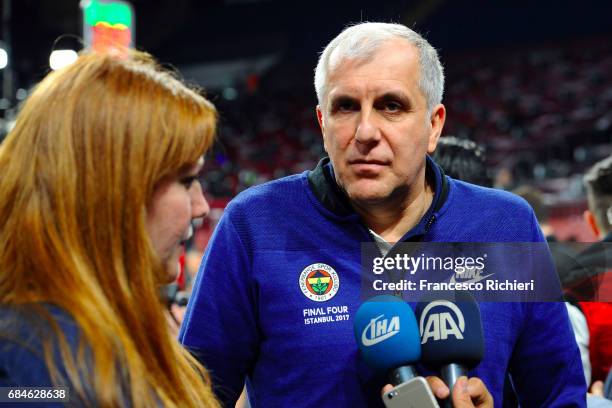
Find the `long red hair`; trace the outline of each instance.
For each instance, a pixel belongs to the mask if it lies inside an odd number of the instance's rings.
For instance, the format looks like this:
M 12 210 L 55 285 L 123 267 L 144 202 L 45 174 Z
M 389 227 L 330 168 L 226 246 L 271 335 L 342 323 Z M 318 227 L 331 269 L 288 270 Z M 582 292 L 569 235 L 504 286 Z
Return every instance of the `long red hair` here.
M 73 65 L 50 74 L 38 85 L 22 107 L 14 127 L 0 147 L 0 303 L 21 306 L 51 303 L 68 312 L 79 326 L 83 339 L 76 354 L 63 340 L 59 343 L 69 381 L 80 398 L 86 401 L 93 388 L 96 406 L 119 407 L 128 403 L 134 407 L 167 406 L 188 407 L 217 406 L 206 370 L 172 338 L 166 326 L 159 294 L 166 272 L 153 247 L 145 227 L 146 209 L 157 183 L 195 163 L 213 143 L 217 115 L 214 106 L 197 92 L 187 87 L 172 74 L 163 70 L 146 54 L 135 52 L 127 60 L 96 54 L 82 55 Z M 59 372 L 53 361 L 51 339 L 45 339 L 45 358 L 53 378 L 58 381 Z

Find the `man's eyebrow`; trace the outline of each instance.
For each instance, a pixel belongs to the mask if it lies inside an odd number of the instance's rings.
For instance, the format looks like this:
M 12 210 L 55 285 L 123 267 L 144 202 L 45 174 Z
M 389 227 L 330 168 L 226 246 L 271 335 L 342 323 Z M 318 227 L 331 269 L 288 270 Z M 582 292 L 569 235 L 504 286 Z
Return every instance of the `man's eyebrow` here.
M 338 94 L 334 94 L 330 99 L 330 102 L 333 103 L 339 101 L 353 101 L 358 99 L 349 93 L 336 93 Z
M 400 90 L 394 90 L 385 92 L 375 97 L 375 100 L 398 100 L 402 102 L 412 104 L 412 99 L 409 95 L 404 92 Z M 359 99 L 355 96 L 354 96 L 349 92 L 343 92 L 341 93 L 336 93 L 330 97 L 330 102 L 343 101 L 347 100 L 352 101 Z
M 381 100 L 385 101 L 392 100 L 398 100 L 401 102 L 412 105 L 412 98 L 410 98 L 410 96 L 405 93 L 401 91 L 388 91 L 379 96 L 376 97 L 376 100 Z

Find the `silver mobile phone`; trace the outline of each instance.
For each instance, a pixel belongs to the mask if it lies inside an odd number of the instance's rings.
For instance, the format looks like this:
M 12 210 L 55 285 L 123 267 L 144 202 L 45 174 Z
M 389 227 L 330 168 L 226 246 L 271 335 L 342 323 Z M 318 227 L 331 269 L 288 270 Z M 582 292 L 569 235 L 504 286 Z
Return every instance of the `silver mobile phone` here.
M 387 408 L 439 408 L 437 401 L 430 388 L 426 380 L 422 377 L 416 377 L 395 387 L 391 390 L 383 395 L 383 402 Z

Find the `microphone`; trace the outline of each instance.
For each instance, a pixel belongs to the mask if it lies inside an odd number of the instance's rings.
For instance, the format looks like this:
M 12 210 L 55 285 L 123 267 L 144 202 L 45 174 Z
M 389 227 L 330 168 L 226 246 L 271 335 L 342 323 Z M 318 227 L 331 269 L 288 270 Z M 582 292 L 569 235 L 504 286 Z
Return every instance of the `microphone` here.
M 483 331 L 479 308 L 474 298 L 468 291 L 456 291 L 429 302 L 420 302 L 416 308 L 421 340 L 422 355 L 421 362 L 430 369 L 439 370 L 442 378 L 451 391 L 459 377 L 468 375 L 468 371 L 476 367 L 482 359 L 484 351 Z
M 394 386 L 404 383 L 418 376 L 413 364 L 421 358 L 421 350 L 419 332 L 415 316 L 410 306 L 401 299 L 390 295 L 381 295 L 373 298 L 362 304 L 356 312 L 354 320 L 354 333 L 362 357 L 367 364 L 378 373 L 384 372 L 389 373 L 390 381 Z

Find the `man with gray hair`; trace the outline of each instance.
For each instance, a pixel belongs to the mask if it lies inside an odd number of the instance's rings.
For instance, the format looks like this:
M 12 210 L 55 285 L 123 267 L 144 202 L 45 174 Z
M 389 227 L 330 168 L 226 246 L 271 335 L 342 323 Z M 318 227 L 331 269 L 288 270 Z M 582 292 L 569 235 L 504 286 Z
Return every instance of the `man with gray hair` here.
M 399 24 L 363 23 L 347 28 L 324 49 L 316 69 L 315 86 L 319 102 L 316 111 L 327 156 L 312 170 L 251 188 L 235 198 L 226 208 L 204 256 L 180 335 L 181 342 L 210 370 L 219 398 L 229 407 L 236 401 L 245 381 L 252 406 L 270 407 L 382 407 L 380 391 L 385 382 L 368 369 L 358 355 L 352 321 L 361 299 L 361 242 L 377 243 L 384 255 L 400 242 L 540 242 L 544 241 L 530 206 L 514 195 L 461 182 L 447 177 L 428 155 L 434 152 L 447 115 L 441 103 L 444 83 L 443 70 L 435 49 L 417 33 Z M 586 395 L 579 354 L 563 304 L 522 303 L 480 304 L 486 353 L 479 366 L 452 389 L 454 406 L 493 406 L 480 377 L 493 396 L 497 407 L 502 405 L 505 373 L 510 370 L 522 406 L 584 406 Z M 450 390 L 436 377 L 428 378 L 436 397 L 446 398 Z M 454 398 L 456 389 L 467 392 L 469 405 L 462 405 Z M 436 375 L 420 366 L 422 375 Z

